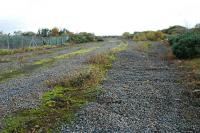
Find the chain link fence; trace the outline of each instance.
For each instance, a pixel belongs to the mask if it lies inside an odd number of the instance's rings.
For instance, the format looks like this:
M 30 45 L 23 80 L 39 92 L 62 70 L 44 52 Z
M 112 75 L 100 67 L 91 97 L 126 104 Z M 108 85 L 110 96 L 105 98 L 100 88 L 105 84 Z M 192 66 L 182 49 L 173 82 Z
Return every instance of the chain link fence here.
M 11 35 L 0 35 L 0 49 L 12 49 L 23 48 L 39 46 L 44 45 L 62 45 L 68 42 L 69 38 L 68 36 L 52 37 L 47 37 L 31 36 L 14 35 L 10 36 Z

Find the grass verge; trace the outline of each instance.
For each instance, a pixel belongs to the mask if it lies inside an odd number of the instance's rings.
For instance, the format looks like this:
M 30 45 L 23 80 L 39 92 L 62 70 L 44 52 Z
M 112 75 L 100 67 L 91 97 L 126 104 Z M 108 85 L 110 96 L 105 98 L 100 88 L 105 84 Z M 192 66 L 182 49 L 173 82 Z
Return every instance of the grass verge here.
M 28 109 L 22 110 L 11 115 L 6 117 L 4 122 L 5 126 L 3 133 L 18 132 L 22 133 L 31 132 L 51 132 L 55 131 L 55 127 L 58 126 L 59 122 L 65 121 L 68 122 L 72 122 L 75 118 L 75 112 L 87 103 L 95 100 L 95 96 L 102 91 L 98 86 L 103 80 L 108 69 L 111 68 L 113 62 L 116 58 L 115 54 L 121 50 L 125 50 L 121 46 L 119 49 L 107 54 L 98 54 L 87 59 L 87 63 L 89 64 L 89 69 L 84 71 L 76 72 L 70 76 L 66 76 L 56 79 L 48 79 L 47 84 L 52 90 L 47 92 L 43 94 L 42 99 L 42 104 L 38 108 L 34 109 Z
M 54 46 L 50 45 L 47 45 L 43 46 L 31 47 L 25 48 L 13 49 L 7 50 L 9 49 L 0 49 L 0 55 L 10 55 L 18 53 L 30 52 L 33 51 L 44 50 L 53 48 L 62 47 L 59 45 L 60 46 L 52 45 Z

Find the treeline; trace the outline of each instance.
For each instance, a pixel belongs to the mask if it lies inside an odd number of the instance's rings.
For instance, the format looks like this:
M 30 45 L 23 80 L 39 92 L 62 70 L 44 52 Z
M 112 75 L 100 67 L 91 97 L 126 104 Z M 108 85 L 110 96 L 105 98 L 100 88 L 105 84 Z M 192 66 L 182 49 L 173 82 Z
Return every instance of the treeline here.
M 88 42 L 103 41 L 103 38 L 99 36 L 95 36 L 95 34 L 91 33 L 84 32 L 76 33 L 71 32 L 68 30 L 64 28 L 65 29 L 59 29 L 55 27 L 55 28 L 50 29 L 46 28 L 39 29 L 37 33 L 30 31 L 27 32 L 15 31 L 13 35 L 22 36 L 29 36 L 46 37 L 53 37 L 68 36 L 69 38 L 69 40 L 68 41 L 72 43 L 84 43 Z M 10 35 L 9 33 L 8 35 Z M 3 33 L 2 34 L 3 36 Z
M 61 29 L 60 29 L 56 27 L 55 27 L 51 29 L 47 28 L 43 28 L 39 29 L 38 30 L 36 33 L 32 31 L 23 32 L 21 31 L 15 31 L 14 30 L 13 35 L 18 35 L 29 36 L 33 36 L 48 37 L 52 37 L 50 36 L 56 37 L 64 35 L 74 34 L 73 33 L 66 29 L 65 28 Z M 1 34 L 3 34 L 2 31 Z M 10 33 L 9 34 L 10 36 Z

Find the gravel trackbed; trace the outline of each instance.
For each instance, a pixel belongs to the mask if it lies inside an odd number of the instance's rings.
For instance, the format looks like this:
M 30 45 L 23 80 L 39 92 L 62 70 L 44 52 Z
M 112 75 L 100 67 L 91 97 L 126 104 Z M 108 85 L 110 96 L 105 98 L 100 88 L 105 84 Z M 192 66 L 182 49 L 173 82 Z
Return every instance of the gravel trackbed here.
M 142 51 L 137 48 L 139 44 L 135 42 L 129 41 L 129 47 L 126 51 L 122 52 L 118 55 L 118 60 L 113 64 L 113 68 L 108 73 L 108 79 L 102 84 L 102 88 L 106 91 L 104 93 L 97 97 L 97 102 L 91 103 L 82 109 L 77 115 L 78 120 L 73 125 L 63 124 L 62 129 L 62 133 L 71 132 L 95 132 L 99 133 L 106 132 L 115 132 L 146 133 L 195 133 L 200 132 L 200 112 L 199 107 L 191 106 L 183 97 L 183 92 L 186 88 L 179 82 L 184 75 L 173 63 L 169 63 L 164 57 L 168 48 L 160 43 L 153 43 L 151 49 L 147 52 Z
M 150 47 L 144 50 L 140 46 L 143 42 L 139 42 L 127 41 L 128 45 L 127 50 L 119 53 L 118 58 L 114 63 L 112 68 L 107 72 L 107 77 L 101 85 L 104 92 L 97 96 L 96 102 L 90 103 L 81 109 L 76 113 L 77 119 L 73 124 L 61 123 L 61 133 L 76 132 L 86 132 L 105 133 L 109 132 L 146 133 L 200 133 L 200 111 L 199 107 L 191 105 L 189 101 L 184 97 L 183 93 L 187 88 L 182 83 L 185 72 L 179 69 L 175 63 L 167 61 L 165 57 L 168 51 L 168 47 L 158 42 L 147 42 L 151 43 Z M 104 42 L 96 43 L 89 43 L 72 47 L 69 49 L 61 49 L 53 50 L 46 54 L 36 55 L 27 59 L 27 64 L 39 60 L 47 58 L 51 58 L 63 54 L 65 54 L 84 48 L 98 47 L 95 50 L 83 55 L 61 60 L 57 60 L 51 66 L 38 68 L 27 75 L 23 75 L 9 79 L 3 82 L 0 82 L 0 124 L 2 118 L 6 115 L 22 108 L 32 108 L 37 107 L 40 103 L 40 98 L 43 93 L 50 89 L 44 85 L 46 80 L 53 77 L 54 78 L 70 73 L 77 69 L 82 69 L 87 66 L 85 62 L 87 57 L 97 53 L 102 53 L 118 46 L 122 41 L 119 39 L 108 39 Z M 2 64 L 1 62 L 0 67 L 2 70 L 0 73 L 4 71 L 5 66 L 13 66 L 18 64 L 16 61 Z M 18 66 L 15 68 L 19 68 L 22 66 Z

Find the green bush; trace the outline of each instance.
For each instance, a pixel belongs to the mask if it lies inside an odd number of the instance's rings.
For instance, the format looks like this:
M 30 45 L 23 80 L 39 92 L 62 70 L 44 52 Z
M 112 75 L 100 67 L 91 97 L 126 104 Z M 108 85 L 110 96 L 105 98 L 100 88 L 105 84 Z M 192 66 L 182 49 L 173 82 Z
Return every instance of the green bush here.
M 184 58 L 189 58 L 200 57 L 200 33 L 196 32 L 191 32 L 193 31 L 189 32 L 188 32 L 184 34 L 177 36 L 171 39 L 170 42 L 172 46 L 173 53 L 175 54 L 177 58 L 186 59 Z
M 172 45 L 178 42 L 178 40 L 179 36 L 177 35 L 171 35 L 169 36 L 168 37 L 168 41 L 170 45 Z

